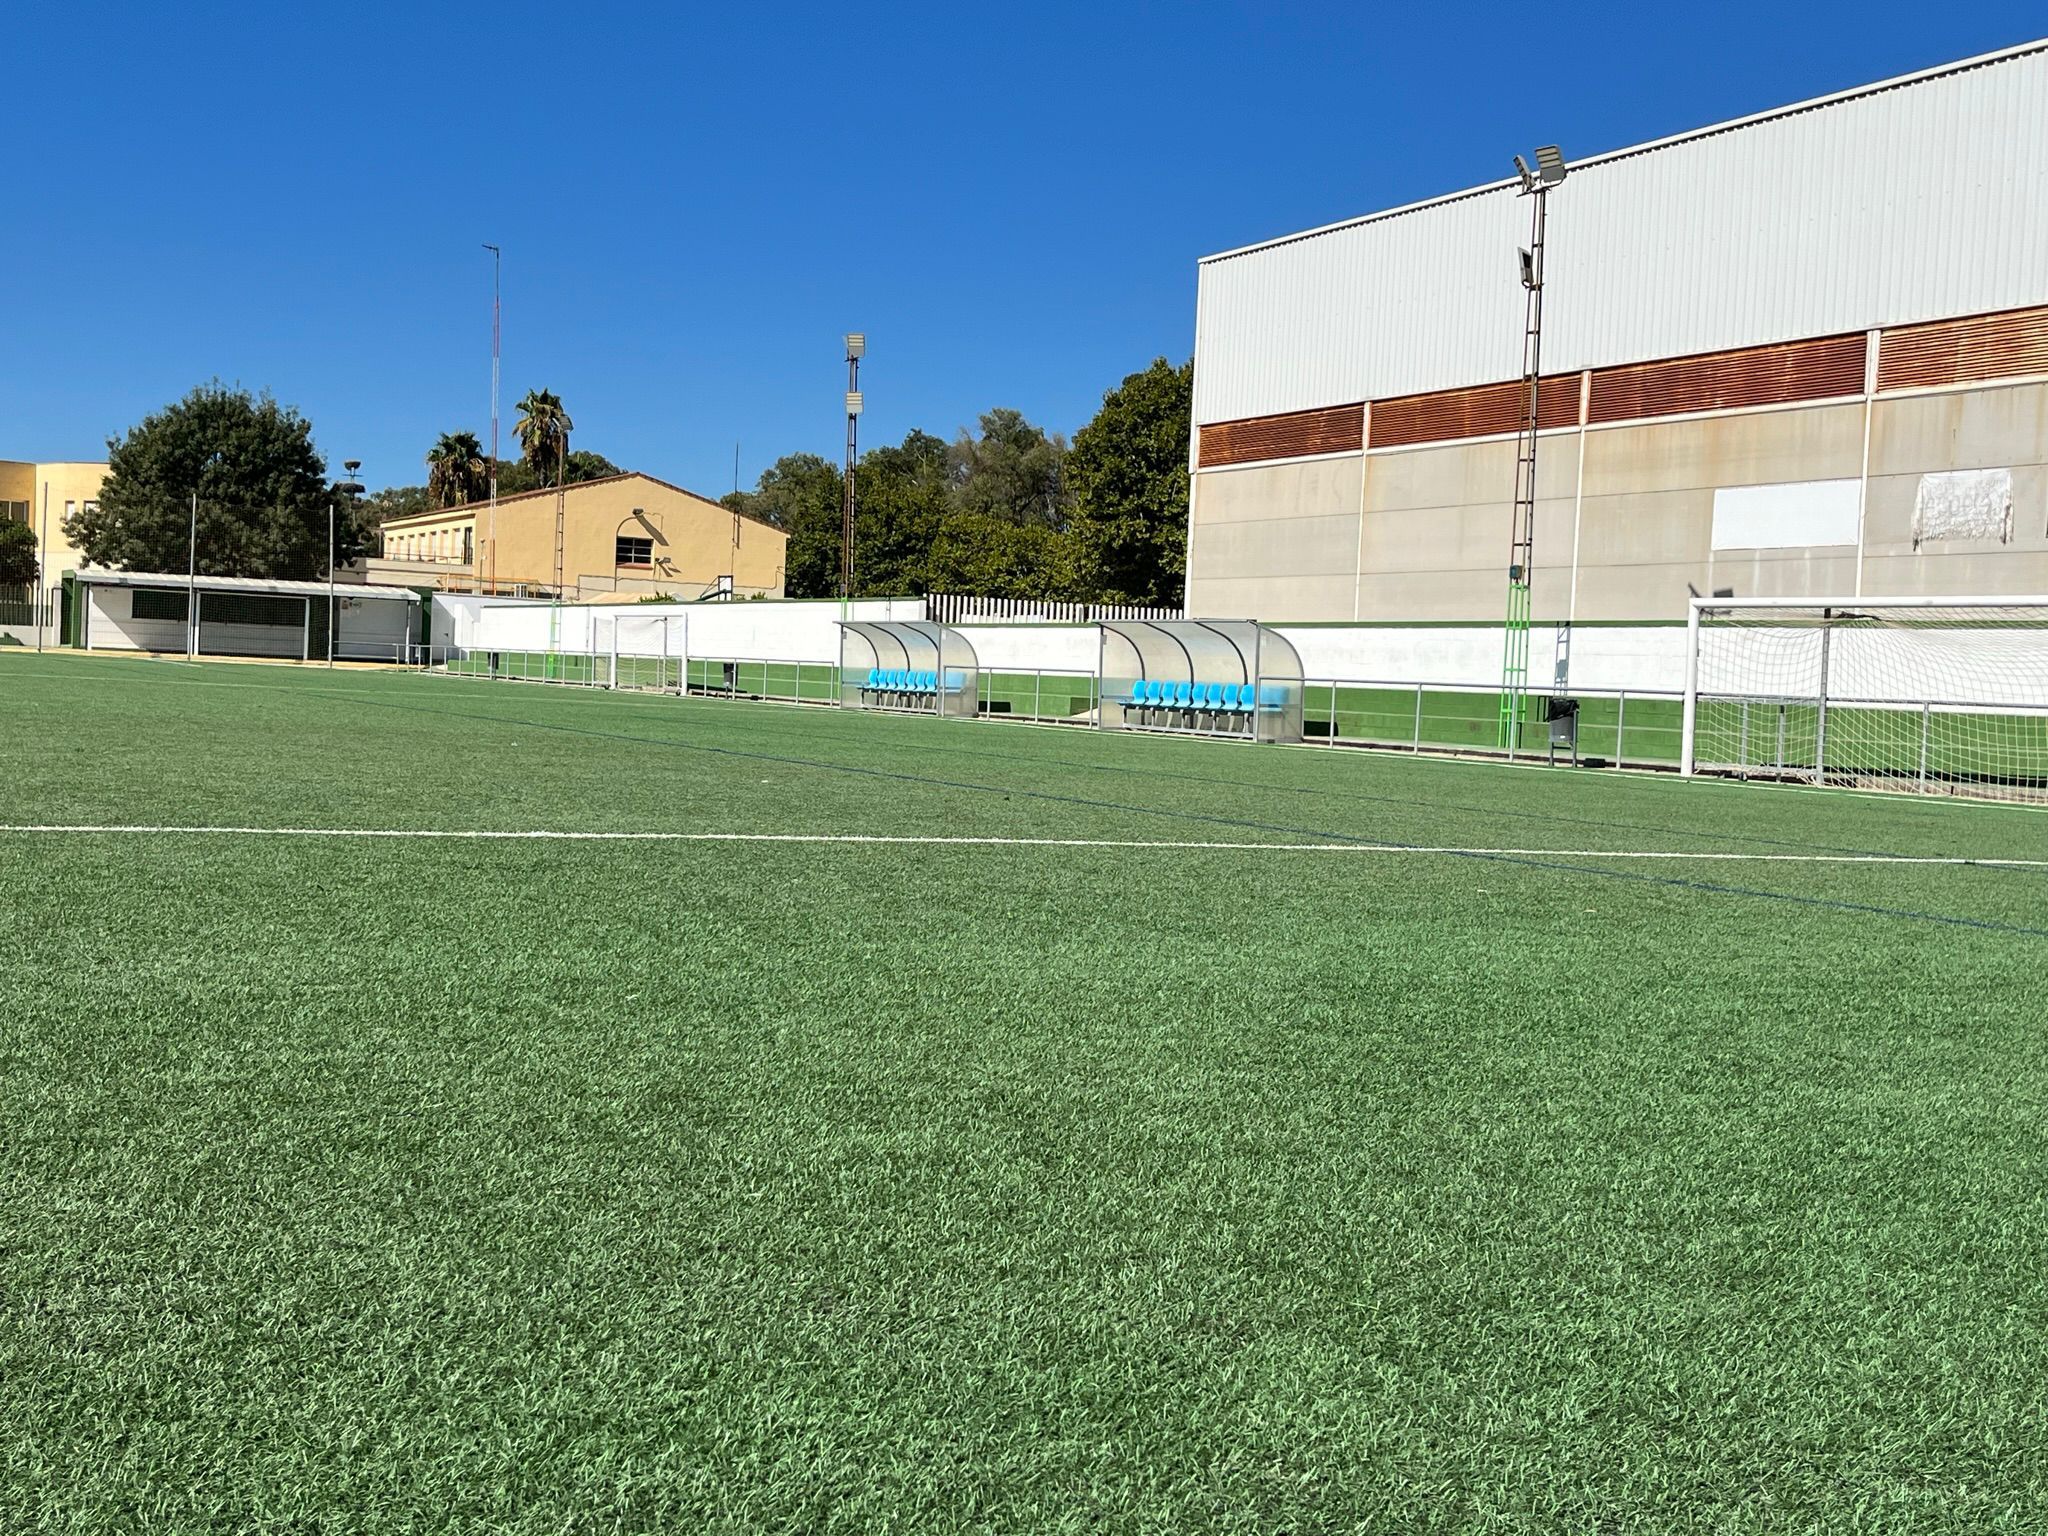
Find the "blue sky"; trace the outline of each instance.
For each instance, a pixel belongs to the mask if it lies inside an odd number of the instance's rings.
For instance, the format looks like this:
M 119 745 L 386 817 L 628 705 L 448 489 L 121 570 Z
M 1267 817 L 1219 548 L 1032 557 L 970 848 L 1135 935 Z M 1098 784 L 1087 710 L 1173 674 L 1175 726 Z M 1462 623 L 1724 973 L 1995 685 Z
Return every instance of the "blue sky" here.
M 897 439 L 913 425 L 948 436 L 995 404 L 1071 434 L 1125 372 L 1190 353 L 1198 255 L 1499 177 L 1511 152 L 1555 139 L 1570 155 L 1596 152 L 2022 41 L 2045 29 L 2040 5 L 1238 5 L 446 6 L 97 7 L 33 1 L 8 26 L 8 205 L 0 230 L 0 458 L 87 458 L 145 413 L 213 376 L 268 391 L 306 412 L 329 459 L 362 458 L 370 485 L 416 482 L 438 431 L 489 426 L 489 240 L 505 248 L 504 410 L 530 385 L 556 389 L 577 419 L 576 445 L 714 495 L 731 487 L 736 440 L 746 484 L 784 451 L 841 452 L 842 331 L 869 333 L 863 443 Z

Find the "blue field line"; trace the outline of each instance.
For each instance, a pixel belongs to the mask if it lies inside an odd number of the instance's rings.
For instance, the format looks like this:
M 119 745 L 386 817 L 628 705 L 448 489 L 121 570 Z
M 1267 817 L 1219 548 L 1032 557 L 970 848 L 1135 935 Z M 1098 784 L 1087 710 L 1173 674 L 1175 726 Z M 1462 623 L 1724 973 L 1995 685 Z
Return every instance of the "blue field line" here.
M 843 773 L 863 777 L 1162 818 L 1368 846 L 1415 849 L 1426 845 L 1263 821 L 1116 802 L 1015 787 L 986 785 L 907 772 L 832 762 L 504 716 L 442 709 L 358 696 L 373 706 L 666 748 L 749 761 Z M 1742 896 L 1872 916 L 1882 916 L 2048 939 L 2048 929 L 1915 909 L 1892 907 L 1669 876 L 1559 862 L 1514 854 L 1466 851 L 1446 856 L 1706 893 Z

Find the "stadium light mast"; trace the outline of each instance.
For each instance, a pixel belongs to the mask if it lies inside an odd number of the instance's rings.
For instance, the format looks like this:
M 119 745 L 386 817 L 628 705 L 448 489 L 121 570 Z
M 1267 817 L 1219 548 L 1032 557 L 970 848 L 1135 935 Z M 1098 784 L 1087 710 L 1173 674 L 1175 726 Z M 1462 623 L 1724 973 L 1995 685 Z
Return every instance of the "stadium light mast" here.
M 493 302 L 491 392 L 491 445 L 489 465 L 489 506 L 487 530 L 487 555 L 491 573 L 491 591 L 495 595 L 495 518 L 498 495 L 499 413 L 501 354 L 501 251 L 499 246 L 486 242 L 482 247 L 493 254 Z M 478 560 L 476 572 L 478 590 L 482 590 L 482 560 Z
M 863 409 L 863 399 L 859 387 L 859 364 L 865 352 L 865 333 L 850 333 L 845 337 L 848 380 L 845 400 L 847 434 L 843 504 L 840 592 L 842 602 L 850 602 L 853 594 L 854 558 L 855 476 L 858 419 Z
M 1557 145 L 1545 145 L 1535 151 L 1537 165 L 1534 172 L 1519 154 L 1513 157 L 1520 183 L 1520 193 L 1532 203 L 1530 247 L 1519 251 L 1520 276 L 1525 292 L 1523 347 L 1523 405 L 1518 437 L 1508 579 L 1508 597 L 1497 745 L 1513 757 L 1526 692 L 1530 633 L 1530 585 L 1533 572 L 1533 542 L 1541 378 L 1540 364 L 1547 202 L 1548 192 L 1564 180 L 1568 169 Z
M 193 660 L 196 654 L 198 634 L 198 614 L 196 594 L 196 538 L 199 489 L 207 471 L 222 462 L 224 456 L 216 449 L 209 453 L 196 471 L 192 489 L 188 545 L 188 569 L 187 660 Z
M 356 480 L 362 461 L 343 461 L 346 479 L 332 487 L 329 500 L 328 539 L 329 547 L 326 640 L 326 667 L 333 667 L 338 612 L 336 604 L 335 581 L 336 555 L 336 501 L 338 497 L 359 495 L 365 488 Z

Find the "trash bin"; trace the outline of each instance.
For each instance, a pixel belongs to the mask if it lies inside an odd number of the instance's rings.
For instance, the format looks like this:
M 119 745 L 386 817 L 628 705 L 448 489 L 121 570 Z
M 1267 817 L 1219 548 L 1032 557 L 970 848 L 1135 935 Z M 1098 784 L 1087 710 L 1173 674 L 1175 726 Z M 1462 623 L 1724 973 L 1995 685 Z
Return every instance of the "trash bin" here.
M 1579 700 L 1567 697 L 1550 697 L 1547 702 L 1549 759 L 1554 765 L 1559 747 L 1568 748 L 1572 765 L 1576 766 L 1578 761 L 1577 747 Z

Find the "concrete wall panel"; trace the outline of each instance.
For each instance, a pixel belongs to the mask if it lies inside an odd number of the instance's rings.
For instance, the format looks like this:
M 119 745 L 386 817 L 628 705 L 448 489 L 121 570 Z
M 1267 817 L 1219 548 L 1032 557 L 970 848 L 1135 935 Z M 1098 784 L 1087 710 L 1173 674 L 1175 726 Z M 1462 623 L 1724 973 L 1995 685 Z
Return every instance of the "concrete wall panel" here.
M 1648 422 L 1590 431 L 1586 444 L 1585 489 L 1588 496 L 1850 478 L 1861 475 L 1863 406 L 1856 404 L 1754 412 L 1673 422 Z
M 1212 618 L 1257 617 L 1281 613 L 1301 622 L 1349 621 L 1353 616 L 1354 578 L 1349 565 L 1341 575 L 1288 577 L 1260 576 L 1190 577 L 1186 607 L 1191 615 Z

